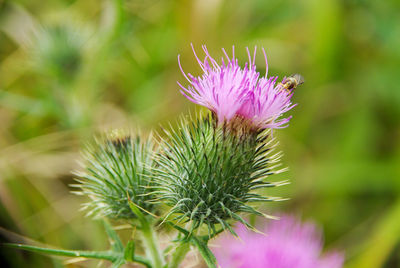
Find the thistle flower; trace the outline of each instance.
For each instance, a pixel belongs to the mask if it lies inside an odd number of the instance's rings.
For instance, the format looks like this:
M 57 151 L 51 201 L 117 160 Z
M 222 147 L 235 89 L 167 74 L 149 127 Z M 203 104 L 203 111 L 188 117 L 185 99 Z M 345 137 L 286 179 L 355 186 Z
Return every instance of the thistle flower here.
M 82 190 L 74 193 L 88 196 L 93 200 L 84 206 L 91 214 L 113 218 L 120 218 L 127 219 L 136 218 L 129 205 L 130 200 L 142 209 L 150 212 L 154 211 L 154 205 L 149 202 L 152 197 L 146 194 L 151 184 L 150 171 L 155 164 L 153 157 L 155 151 L 155 147 L 150 137 L 146 140 L 142 141 L 139 136 L 134 137 L 129 134 L 125 134 L 121 132 L 116 131 L 104 137 L 97 139 L 94 144 L 87 146 L 86 150 L 83 155 L 84 157 L 83 167 L 84 171 L 75 173 L 80 177 L 76 180 L 81 184 L 74 185 Z
M 321 254 L 323 245 L 322 243 L 321 234 L 312 223 L 302 223 L 290 216 L 283 216 L 280 220 L 270 222 L 264 230 L 265 234 L 255 233 L 246 229 L 242 224 L 235 229 L 241 239 L 237 239 L 227 234 L 222 235 L 216 239 L 213 251 L 221 268 L 287 268 L 291 267 L 302 268 L 338 268 L 342 267 L 343 261 L 343 254 L 336 252 L 331 252 L 327 254 Z
M 192 230 L 197 228 L 204 223 L 208 226 L 210 235 L 215 231 L 215 225 L 219 224 L 224 229 L 228 229 L 234 234 L 234 230 L 230 226 L 230 219 L 241 222 L 252 228 L 238 213 L 242 212 L 265 216 L 248 203 L 251 202 L 263 202 L 276 200 L 275 198 L 262 196 L 253 191 L 259 188 L 280 185 L 263 180 L 273 173 L 280 156 L 279 153 L 273 154 L 272 140 L 266 141 L 270 135 L 268 130 L 257 133 L 251 133 L 235 128 L 238 132 L 234 135 L 226 129 L 225 125 L 219 126 L 215 124 L 215 120 L 209 116 L 201 116 L 196 119 L 183 119 L 180 124 L 178 130 L 170 132 L 166 131 L 166 136 L 162 143 L 162 151 L 159 156 L 155 177 L 157 191 L 155 192 L 160 200 L 171 206 L 170 210 L 165 219 L 169 218 L 172 214 L 176 214 L 173 220 L 180 222 L 192 222 Z
M 268 69 L 267 57 L 264 49 L 262 49 L 264 54 L 266 66 L 265 76 L 261 76 L 256 70 L 255 60 L 256 54 L 256 47 L 252 58 L 247 48 L 248 61 L 243 68 L 239 66 L 238 61 L 235 57 L 233 46 L 232 51 L 232 57 L 231 59 L 223 48 L 226 59 L 222 58 L 220 64 L 211 56 L 205 46 L 202 47 L 206 56 L 203 62 L 199 59 L 192 45 L 192 48 L 197 61 L 204 73 L 200 76 L 196 77 L 188 73 L 187 76 L 183 70 L 178 55 L 178 60 L 181 71 L 190 84 L 187 88 L 178 83 L 181 88 L 181 93 L 192 102 L 206 107 L 216 114 L 220 125 L 237 117 L 241 117 L 249 121 L 254 129 L 277 128 L 282 128 L 286 126 L 291 117 L 280 119 L 281 115 L 294 107 L 291 101 L 292 91 L 285 89 L 282 83 L 276 83 L 277 77 L 267 77 Z

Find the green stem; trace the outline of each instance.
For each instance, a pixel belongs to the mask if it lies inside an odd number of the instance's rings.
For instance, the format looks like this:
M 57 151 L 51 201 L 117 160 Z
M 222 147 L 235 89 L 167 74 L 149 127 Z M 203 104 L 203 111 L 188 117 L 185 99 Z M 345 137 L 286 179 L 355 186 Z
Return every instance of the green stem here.
M 124 23 L 125 14 L 124 11 L 124 1 L 122 0 L 114 0 L 113 3 L 115 15 L 114 13 L 114 17 L 115 16 L 113 25 L 111 33 L 109 39 L 111 40 L 116 38 L 120 34 L 122 27 Z
M 154 268 L 162 268 L 164 264 L 164 261 L 160 250 L 158 244 L 154 230 L 150 222 L 146 219 L 141 221 L 142 225 L 141 232 L 142 230 L 142 234 L 144 245 L 145 243 L 146 252 L 151 261 L 152 264 Z
M 191 234 L 186 230 L 171 222 L 166 222 L 169 224 L 185 236 L 193 245 L 197 247 L 199 251 L 205 262 L 209 268 L 217 268 L 217 264 L 216 259 L 214 255 L 208 247 L 208 242 L 210 239 L 223 231 L 223 229 L 220 230 L 215 233 L 211 236 L 205 235 L 207 236 L 196 236 L 192 234 Z
M 13 248 L 20 249 L 33 252 L 45 254 L 62 256 L 73 257 L 82 257 L 96 259 L 102 259 L 107 260 L 112 262 L 119 258 L 120 257 L 118 254 L 111 251 L 81 251 L 69 250 L 59 249 L 43 248 L 35 246 L 20 244 L 8 244 L 8 243 L 4 245 Z
M 5 246 L 37 253 L 45 254 L 62 256 L 71 257 L 82 257 L 94 259 L 98 259 L 107 260 L 112 262 L 116 262 L 119 260 L 123 260 L 123 254 L 111 251 L 89 251 L 71 250 L 44 248 L 30 245 L 20 244 L 6 243 Z M 148 260 L 141 256 L 135 255 L 131 261 L 134 262 L 139 263 L 143 265 L 148 268 L 152 267 Z
M 187 242 L 182 242 L 176 249 L 172 256 L 171 260 L 168 266 L 168 268 L 178 268 L 180 263 L 183 261 L 187 253 L 189 252 L 190 248 L 190 244 Z
M 198 249 L 205 262 L 209 268 L 217 268 L 217 264 L 216 259 L 214 255 L 208 247 L 207 242 L 209 241 L 201 241 L 203 240 L 193 236 L 191 239 L 192 242 Z

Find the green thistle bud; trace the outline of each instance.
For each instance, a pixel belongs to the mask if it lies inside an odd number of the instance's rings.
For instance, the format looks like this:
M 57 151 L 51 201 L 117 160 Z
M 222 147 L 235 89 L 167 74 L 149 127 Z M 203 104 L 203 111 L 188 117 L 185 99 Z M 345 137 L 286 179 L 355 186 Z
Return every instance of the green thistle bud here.
M 265 216 L 248 203 L 271 201 L 275 198 L 262 196 L 253 191 L 259 188 L 269 187 L 278 185 L 264 180 L 268 176 L 274 173 L 273 169 L 278 160 L 280 154 L 271 155 L 273 150 L 272 139 L 269 139 L 269 130 L 257 131 L 251 130 L 244 120 L 238 119 L 228 125 L 217 125 L 215 119 L 209 116 L 201 117 L 195 120 L 182 120 L 178 129 L 170 133 L 166 131 L 167 136 L 162 143 L 162 152 L 159 156 L 155 179 L 159 199 L 172 207 L 164 220 L 170 218 L 173 214 L 177 215 L 173 220 L 188 222 L 192 222 L 192 231 L 205 223 L 208 227 L 210 233 L 215 232 L 215 225 L 219 224 L 224 229 L 228 229 L 234 233 L 230 225 L 230 219 L 241 222 L 251 227 L 238 213 L 242 212 Z
M 62 26 L 57 26 L 55 27 L 48 27 L 39 32 L 35 44 L 34 53 L 34 62 L 39 70 L 48 75 L 64 82 L 67 82 L 74 78 L 78 72 L 81 66 L 83 58 L 83 46 L 84 42 L 82 34 L 78 29 Z
M 147 195 L 148 189 L 152 184 L 149 172 L 154 166 L 153 155 L 155 152 L 155 147 L 150 136 L 147 140 L 142 141 L 139 136 L 133 137 L 130 135 L 116 131 L 105 137 L 97 139 L 95 143 L 88 146 L 84 152 L 83 171 L 76 173 L 80 177 L 76 180 L 81 184 L 75 185 L 81 189 L 77 194 L 85 195 L 89 196 L 92 200 L 91 202 L 84 204 L 84 208 L 89 209 L 89 214 L 125 219 L 136 218 L 130 207 L 129 202 L 130 200 L 143 210 L 151 213 L 155 210 L 154 205 L 149 202 L 151 196 Z

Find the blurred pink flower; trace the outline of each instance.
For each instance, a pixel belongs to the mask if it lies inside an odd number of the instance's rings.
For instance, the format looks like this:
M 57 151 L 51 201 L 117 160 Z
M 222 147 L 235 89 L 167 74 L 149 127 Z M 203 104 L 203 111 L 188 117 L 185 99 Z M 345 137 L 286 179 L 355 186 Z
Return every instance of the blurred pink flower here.
M 223 268 L 340 268 L 343 264 L 343 254 L 337 252 L 333 252 L 322 255 L 322 247 L 323 247 L 321 234 L 312 223 L 301 223 L 294 218 L 289 216 L 284 216 L 279 220 L 271 222 L 263 231 L 265 234 L 256 233 L 245 228 L 242 224 L 235 228 L 239 238 L 236 238 L 229 234 L 223 234 L 214 241 L 215 247 L 211 248 L 217 259 L 219 265 Z
M 232 49 L 232 58 L 229 57 L 224 49 L 222 49 L 227 61 L 222 57 L 220 66 L 210 55 L 206 46 L 202 46 L 205 56 L 204 62 L 199 59 L 192 45 L 192 48 L 198 63 L 204 72 L 202 76 L 195 77 L 188 72 L 187 76 L 183 70 L 178 55 L 178 60 L 181 71 L 190 84 L 187 88 L 178 83 L 181 88 L 181 93 L 192 102 L 206 107 L 216 114 L 219 122 L 229 121 L 237 117 L 241 117 L 251 122 L 254 127 L 263 129 L 266 128 L 281 128 L 286 127 L 291 117 L 280 119 L 281 115 L 295 106 L 291 102 L 292 92 L 285 90 L 280 83 L 276 84 L 277 77 L 273 77 L 267 78 L 268 66 L 266 54 L 264 49 L 262 49 L 265 58 L 266 68 L 265 76 L 260 77 L 260 73 L 256 71 L 255 59 L 256 53 L 256 47 L 252 58 L 247 47 L 248 61 L 243 68 L 240 67 L 234 53 L 234 46 Z

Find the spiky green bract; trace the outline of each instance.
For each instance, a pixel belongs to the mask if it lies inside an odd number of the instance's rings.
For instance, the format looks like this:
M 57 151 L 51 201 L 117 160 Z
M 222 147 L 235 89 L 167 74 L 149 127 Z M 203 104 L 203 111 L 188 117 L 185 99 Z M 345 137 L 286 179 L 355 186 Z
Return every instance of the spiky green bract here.
M 155 176 L 158 198 L 172 207 L 166 216 L 166 220 L 170 219 L 172 214 L 177 214 L 173 220 L 188 222 L 192 222 L 192 231 L 204 223 L 208 226 L 210 235 L 216 230 L 215 225 L 220 224 L 223 229 L 228 229 L 233 232 L 230 226 L 230 219 L 241 222 L 251 227 L 238 213 L 243 212 L 262 215 L 249 202 L 270 201 L 274 199 L 262 196 L 253 191 L 259 188 L 275 186 L 274 183 L 263 181 L 266 177 L 274 173 L 273 167 L 279 159 L 279 154 L 271 155 L 273 147 L 268 131 L 253 131 L 244 120 L 239 119 L 228 125 L 217 125 L 215 119 L 210 116 L 200 116 L 196 119 L 183 119 L 177 129 L 170 132 L 166 131 L 166 137 L 161 144 L 162 150 L 158 157 L 158 165 Z
M 94 214 L 100 216 L 106 216 L 112 218 L 125 218 L 123 219 L 135 218 L 135 214 L 131 210 L 130 205 L 132 202 L 143 211 L 152 213 L 155 209 L 154 204 L 148 202 L 152 197 L 147 194 L 152 182 L 149 172 L 155 165 L 154 159 L 155 147 L 150 137 L 143 141 L 139 136 L 133 136 L 114 132 L 111 136 L 96 139 L 95 143 L 88 146 L 83 154 L 84 158 L 83 165 L 84 171 L 77 173 L 80 184 L 76 185 L 81 188 L 81 191 L 76 193 L 89 196 L 92 201 L 85 204 L 85 208 L 89 210 L 89 214 Z

